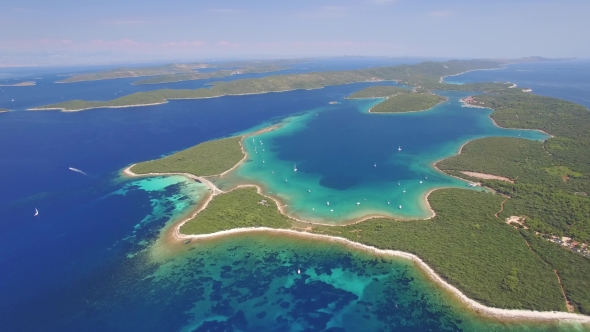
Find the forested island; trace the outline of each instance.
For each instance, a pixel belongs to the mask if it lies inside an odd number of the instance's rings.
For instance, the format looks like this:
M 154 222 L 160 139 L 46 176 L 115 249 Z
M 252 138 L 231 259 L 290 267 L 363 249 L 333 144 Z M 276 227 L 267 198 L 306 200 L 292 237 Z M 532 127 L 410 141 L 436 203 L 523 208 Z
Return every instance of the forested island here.
M 210 98 L 231 95 L 256 94 L 287 91 L 302 89 L 317 89 L 329 86 L 361 82 L 395 81 L 419 89 L 432 89 L 474 91 L 498 91 L 506 88 L 510 85 L 506 83 L 473 83 L 460 85 L 439 83 L 441 76 L 458 74 L 470 70 L 496 68 L 503 66 L 506 62 L 487 60 L 452 60 L 445 62 L 426 62 L 415 65 L 404 65 L 392 67 L 381 67 L 358 70 L 344 71 L 333 71 L 299 74 L 277 75 L 253 79 L 245 79 L 228 82 L 218 82 L 210 88 L 187 90 L 163 89 L 145 92 L 139 92 L 108 101 L 93 101 L 75 100 L 37 107 L 30 110 L 51 110 L 76 111 L 97 108 L 113 108 L 152 105 L 159 104 L 175 99 L 191 99 Z
M 399 113 L 423 111 L 431 108 L 442 102 L 446 101 L 446 98 L 426 91 L 419 91 L 416 88 L 412 90 L 393 86 L 373 86 L 354 93 L 347 97 L 349 99 L 384 98 L 386 99 L 369 110 L 372 113 Z
M 493 108 L 492 119 L 501 127 L 543 130 L 553 136 L 544 142 L 513 138 L 491 137 L 474 140 L 466 144 L 459 155 L 438 162 L 435 167 L 451 175 L 478 182 L 494 191 L 490 193 L 464 189 L 438 189 L 427 197 L 436 216 L 430 220 L 398 221 L 387 218 L 377 218 L 346 226 L 322 226 L 292 219 L 280 212 L 274 200 L 260 194 L 252 186 L 216 194 L 206 208 L 180 226 L 179 233 L 189 235 L 208 234 L 245 227 L 264 227 L 293 230 L 342 238 L 377 248 L 399 250 L 419 256 L 439 275 L 474 300 L 493 307 L 567 311 L 590 315 L 590 260 L 584 256 L 583 244 L 590 241 L 590 158 L 586 152 L 590 150 L 590 138 L 586 130 L 590 127 L 590 111 L 584 107 L 570 102 L 523 92 L 498 83 L 481 83 L 476 86 L 491 88 L 484 93 L 464 100 L 469 106 Z M 224 173 L 243 158 L 239 137 L 206 142 L 162 159 L 133 166 L 132 171 L 138 173 L 186 172 L 199 176 Z M 427 92 L 414 93 L 401 87 L 375 87 L 352 94 L 349 98 L 385 98 L 393 96 L 420 95 Z M 577 248 L 566 248 L 553 242 L 560 236 L 570 237 L 581 245 Z M 496 176 L 506 180 L 484 179 L 468 175 L 463 172 Z M 509 222 L 513 216 L 518 216 L 518 223 Z

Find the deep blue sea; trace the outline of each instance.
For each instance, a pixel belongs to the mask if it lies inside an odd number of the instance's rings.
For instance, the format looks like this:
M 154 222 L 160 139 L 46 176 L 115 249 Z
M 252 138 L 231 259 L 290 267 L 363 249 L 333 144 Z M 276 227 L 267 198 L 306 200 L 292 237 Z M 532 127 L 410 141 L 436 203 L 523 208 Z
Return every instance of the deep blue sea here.
M 63 84 L 52 83 L 79 69 L 11 71 L 0 79 L 0 84 L 34 79 L 38 85 L 30 87 L 0 87 L 0 107 L 16 111 L 0 115 L 0 331 L 221 331 L 225 330 L 320 331 L 394 330 L 399 331 L 547 331 L 576 329 L 568 325 L 509 323 L 480 317 L 462 307 L 436 287 L 411 264 L 402 260 L 386 259 L 338 245 L 306 241 L 294 238 L 263 235 L 234 236 L 184 247 L 164 258 L 154 258 L 153 247 L 163 229 L 188 212 L 206 191 L 203 185 L 179 176 L 127 179 L 119 175 L 120 170 L 135 162 L 156 158 L 202 142 L 303 115 L 370 84 L 364 83 L 314 90 L 196 100 L 183 100 L 155 106 L 123 109 L 100 109 L 74 113 L 28 112 L 27 108 L 68 99 L 105 100 L 144 89 L 202 87 L 207 81 L 184 82 L 157 86 L 134 86 L 129 79 Z M 456 82 L 487 80 L 510 81 L 539 93 L 578 102 L 588 106 L 590 93 L 589 61 L 511 65 L 502 70 L 472 72 L 447 79 Z M 301 64 L 294 71 L 347 69 L 389 64 L 378 60 L 324 62 Z M 279 139 L 276 145 L 295 144 L 288 135 Z M 302 158 L 289 150 L 277 158 Z M 449 128 L 449 137 L 457 142 L 459 136 Z M 70 166 L 86 173 L 72 172 Z M 33 217 L 36 207 L 40 216 Z

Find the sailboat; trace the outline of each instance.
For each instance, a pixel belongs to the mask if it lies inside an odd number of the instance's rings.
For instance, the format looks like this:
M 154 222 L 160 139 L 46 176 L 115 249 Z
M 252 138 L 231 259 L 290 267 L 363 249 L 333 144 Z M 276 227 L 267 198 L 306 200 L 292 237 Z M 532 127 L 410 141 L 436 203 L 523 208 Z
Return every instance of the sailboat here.
M 402 150 L 400 145 L 398 148 L 398 151 L 401 151 Z
M 326 204 L 328 207 L 330 204 L 329 200 Z
M 376 167 L 376 163 L 375 162 L 374 167 Z
M 34 215 L 35 217 L 39 215 L 39 213 L 36 207 L 35 209 L 35 214 Z
M 294 172 L 297 172 L 297 168 L 295 163 L 294 166 Z

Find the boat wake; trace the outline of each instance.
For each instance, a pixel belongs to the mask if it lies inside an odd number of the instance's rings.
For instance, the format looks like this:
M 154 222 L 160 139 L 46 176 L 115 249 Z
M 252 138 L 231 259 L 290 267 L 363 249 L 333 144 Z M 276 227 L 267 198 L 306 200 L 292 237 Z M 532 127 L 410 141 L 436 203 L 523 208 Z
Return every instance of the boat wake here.
M 71 167 L 69 167 L 69 170 L 82 174 L 88 176 L 88 174 L 79 169 Z

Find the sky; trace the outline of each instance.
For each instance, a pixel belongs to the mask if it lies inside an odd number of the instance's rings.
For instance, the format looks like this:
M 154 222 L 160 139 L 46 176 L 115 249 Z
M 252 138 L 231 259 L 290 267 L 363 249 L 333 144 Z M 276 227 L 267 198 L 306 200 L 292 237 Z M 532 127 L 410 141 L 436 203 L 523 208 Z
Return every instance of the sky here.
M 533 55 L 549 57 L 569 57 L 590 58 L 590 26 L 587 22 L 590 11 L 590 0 L 476 0 L 312 0 L 283 1 L 279 0 L 218 0 L 214 1 L 186 0 L 83 0 L 2 0 L 0 7 L 0 66 L 101 64 L 139 62 L 206 60 L 216 59 L 301 57 L 318 56 L 373 56 L 441 58 L 512 58 Z

